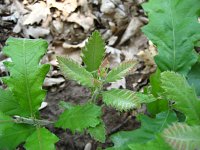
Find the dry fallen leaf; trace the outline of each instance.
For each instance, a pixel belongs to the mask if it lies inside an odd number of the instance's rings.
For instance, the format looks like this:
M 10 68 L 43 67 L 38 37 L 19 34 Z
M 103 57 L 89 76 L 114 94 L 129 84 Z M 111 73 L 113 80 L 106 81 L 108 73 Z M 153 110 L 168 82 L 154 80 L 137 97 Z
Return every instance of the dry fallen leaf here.
M 120 44 L 121 45 L 122 44 L 135 35 L 138 31 L 142 25 L 141 21 L 137 18 L 135 17 L 133 17 L 128 26 L 121 39 Z
M 78 6 L 77 0 L 66 0 L 63 2 L 58 2 L 55 0 L 47 0 L 47 4 L 49 7 L 49 8 L 53 7 L 56 8 L 61 11 L 64 16 L 63 20 L 64 19 L 65 20 L 71 12 L 74 12 Z
M 49 87 L 54 85 L 58 85 L 66 81 L 65 80 L 65 79 L 61 77 L 53 78 L 47 78 L 49 77 L 45 78 L 43 86 L 44 84 L 45 87 Z
M 67 19 L 68 22 L 74 22 L 78 24 L 83 27 L 86 32 L 90 29 L 94 27 L 94 16 L 90 14 L 87 15 L 89 16 L 86 16 L 82 14 L 79 12 L 77 13 L 72 13 Z
M 49 34 L 50 32 L 49 28 L 47 28 L 37 27 L 35 28 L 31 26 L 27 29 L 24 29 L 24 33 L 25 37 L 29 38 L 31 36 L 35 38 L 44 37 L 44 36 Z
M 40 21 L 45 20 L 46 20 L 48 15 L 50 15 L 50 8 L 48 7 L 47 6 L 45 2 L 42 1 L 38 3 L 33 4 L 35 5 L 30 5 L 29 9 L 31 10 L 30 13 L 24 16 L 24 20 L 23 25 L 26 25 L 36 23 L 40 23 Z

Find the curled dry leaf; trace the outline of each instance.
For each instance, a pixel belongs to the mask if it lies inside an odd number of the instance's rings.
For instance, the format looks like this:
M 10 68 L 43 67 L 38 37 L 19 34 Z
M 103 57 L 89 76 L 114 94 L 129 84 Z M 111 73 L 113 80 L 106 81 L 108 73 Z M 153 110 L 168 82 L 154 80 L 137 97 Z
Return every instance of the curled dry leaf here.
M 45 87 L 49 87 L 55 85 L 59 85 L 64 82 L 65 82 L 65 79 L 61 77 L 57 77 L 59 78 L 45 78 L 43 86 L 44 84 Z
M 35 38 L 43 37 L 44 36 L 49 34 L 50 32 L 49 28 L 47 28 L 37 27 L 35 28 L 31 26 L 30 27 L 26 29 L 25 27 L 24 31 L 25 37 L 29 38 L 31 36 Z
M 87 31 L 94 26 L 94 18 L 95 18 L 92 14 L 88 14 L 88 16 L 84 15 L 79 12 L 77 13 L 72 13 L 67 19 L 68 22 L 74 22 L 78 24 L 83 27 L 85 31 Z
M 47 0 L 47 4 L 50 8 L 52 7 L 56 8 L 61 11 L 65 18 L 62 19 L 66 19 L 66 17 L 68 17 L 70 13 L 75 11 L 75 10 L 78 6 L 77 0 L 69 0 L 62 2 L 58 2 L 55 0 Z
M 110 68 L 116 67 L 121 61 L 120 57 L 121 51 L 115 48 L 108 46 L 106 46 L 106 53 L 109 53 L 110 54 L 108 59 L 109 59 L 110 64 Z
M 106 13 L 104 14 L 109 14 L 114 12 L 115 10 L 115 4 L 110 0 L 102 0 L 101 9 L 100 7 L 101 12 Z
M 141 21 L 137 18 L 135 17 L 133 17 L 128 26 L 126 30 L 121 39 L 120 44 L 120 45 L 127 41 L 129 39 L 136 34 L 142 25 Z
M 50 15 L 50 9 L 51 8 L 47 7 L 46 3 L 41 1 L 41 2 L 33 4 L 34 5 L 30 5 L 29 9 L 31 10 L 30 13 L 24 16 L 24 20 L 23 25 L 26 25 L 36 23 L 40 23 L 40 21 L 45 20 L 46 20 L 48 15 Z

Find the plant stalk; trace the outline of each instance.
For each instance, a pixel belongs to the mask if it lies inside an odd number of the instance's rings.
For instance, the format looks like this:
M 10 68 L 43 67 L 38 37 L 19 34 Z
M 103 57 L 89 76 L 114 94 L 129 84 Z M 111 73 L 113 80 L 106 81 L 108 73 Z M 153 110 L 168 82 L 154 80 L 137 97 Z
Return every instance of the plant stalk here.
M 22 124 L 20 123 L 27 124 L 28 124 L 36 126 L 44 126 L 55 123 L 50 121 L 45 120 L 41 120 L 37 119 L 27 118 L 19 116 L 14 116 L 13 118 L 15 123 Z

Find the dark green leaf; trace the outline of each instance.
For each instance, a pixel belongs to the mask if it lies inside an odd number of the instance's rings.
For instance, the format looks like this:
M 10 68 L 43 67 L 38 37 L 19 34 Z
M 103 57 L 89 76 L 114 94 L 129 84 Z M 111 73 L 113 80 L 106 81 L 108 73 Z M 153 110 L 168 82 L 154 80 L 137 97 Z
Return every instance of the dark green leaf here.
M 12 62 L 6 62 L 5 64 L 7 68 L 10 72 L 10 77 L 4 78 L 3 80 L 6 85 L 7 83 L 7 85 L 12 92 L 15 98 L 16 99 L 23 110 L 23 116 L 34 116 L 40 106 L 46 95 L 46 91 L 42 90 L 42 86 L 44 79 L 46 75 L 49 70 L 49 65 L 39 65 L 39 62 L 42 57 L 45 53 L 47 49 L 47 42 L 43 40 L 40 39 L 36 40 L 25 39 L 9 38 L 6 43 L 7 44 L 3 49 L 3 53 L 8 56 L 12 58 Z
M 186 80 L 183 76 L 173 72 L 163 72 L 161 75 L 162 87 L 165 91 L 166 95 L 167 96 L 169 100 L 173 100 L 175 103 L 173 106 L 174 108 L 183 113 L 186 115 L 186 122 L 190 124 L 200 124 L 200 110 L 199 112 L 200 105 L 200 101 L 197 97 L 194 89 L 189 86 Z
M 45 128 L 37 128 L 36 131 L 27 138 L 25 145 L 26 150 L 55 150 L 55 145 L 53 144 L 59 141 L 58 137 L 54 135 L 54 134 L 50 132 Z
M 73 132 L 77 131 L 82 132 L 84 128 L 85 129 L 89 127 L 94 127 L 100 123 L 100 118 L 99 118 L 101 115 L 101 108 L 93 104 L 89 104 L 89 103 L 87 104 L 74 106 L 73 108 L 66 110 L 60 115 L 59 119 L 56 123 L 56 127 L 61 127 L 65 129 L 68 128 Z
M 110 149 L 117 150 L 125 150 L 129 149 L 128 146 L 129 144 L 138 143 L 146 143 L 150 141 L 155 139 L 157 134 L 161 133 L 166 126 L 177 120 L 175 113 L 169 111 L 167 112 L 163 112 L 157 115 L 155 119 L 150 118 L 144 115 L 141 115 L 139 118 L 141 122 L 141 128 L 131 131 L 122 131 L 115 134 L 111 136 L 111 138 L 114 143 L 114 147 Z
M 20 144 L 26 141 L 27 137 L 30 136 L 31 133 L 34 132 L 35 129 L 36 128 L 28 125 L 14 124 L 12 124 L 12 126 L 5 129 L 1 135 L 0 133 L 0 150 L 13 150 Z
M 88 130 L 89 134 L 96 140 L 100 142 L 104 143 L 106 139 L 106 132 L 105 125 L 102 120 L 101 123 L 95 127 L 90 127 Z
M 191 70 L 190 71 L 187 76 L 189 84 L 194 87 L 196 92 L 199 97 L 200 95 L 200 61 L 199 61 L 194 65 L 193 65 Z
M 8 90 L 4 90 L 0 89 L 0 111 L 4 113 L 4 114 L 11 115 L 18 115 L 23 114 L 23 112 L 20 108 L 20 106 L 18 102 L 13 95 L 13 94 L 10 90 L 6 89 Z
M 147 13 L 150 21 L 143 29 L 143 31 L 153 43 L 157 46 L 158 54 L 155 58 L 156 63 L 161 71 L 172 70 L 186 75 L 191 68 L 192 65 L 196 63 L 197 59 L 197 55 L 194 50 L 194 43 L 200 39 L 200 25 L 197 18 L 199 17 L 197 13 L 200 9 L 199 4 L 200 6 L 200 1 L 198 0 L 150 0 L 149 2 L 144 4 L 143 7 Z

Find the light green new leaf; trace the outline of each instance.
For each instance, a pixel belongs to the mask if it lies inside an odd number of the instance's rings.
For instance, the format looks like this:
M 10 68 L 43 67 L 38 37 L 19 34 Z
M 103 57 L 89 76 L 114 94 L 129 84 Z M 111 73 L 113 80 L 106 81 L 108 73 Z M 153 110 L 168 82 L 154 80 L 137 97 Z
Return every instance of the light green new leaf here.
M 118 66 L 110 71 L 107 76 L 105 81 L 108 83 L 109 82 L 114 82 L 120 79 L 126 75 L 127 75 L 128 72 L 135 66 L 136 62 L 134 61 L 126 61 L 128 62 L 124 62 L 122 63 Z
M 74 80 L 83 85 L 89 87 L 93 87 L 94 85 L 94 80 L 93 75 L 89 72 L 83 67 L 81 66 L 77 63 L 71 59 L 69 58 L 57 57 L 57 59 L 59 63 L 60 68 L 65 77 L 70 79 L 73 80 Z
M 200 101 L 197 97 L 194 89 L 189 86 L 185 78 L 182 76 L 176 73 L 172 72 L 165 72 L 161 74 L 161 76 L 162 88 L 164 89 L 167 97 L 175 102 L 174 107 L 174 108 L 183 113 L 186 115 L 186 119 L 187 123 L 192 124 L 200 124 L 200 110 L 199 112 L 200 105 Z
M 47 42 L 43 40 L 40 39 L 36 40 L 25 39 L 9 38 L 6 43 L 6 45 L 3 49 L 3 53 L 8 56 L 12 58 L 12 62 L 6 62 L 4 63 L 7 68 L 10 72 L 10 77 L 3 78 L 3 81 L 8 87 L 15 97 L 19 104 L 23 108 L 23 116 L 34 116 L 41 104 L 41 103 L 44 99 L 46 94 L 46 90 L 42 90 L 42 86 L 44 79 L 46 75 L 49 70 L 49 65 L 39 65 L 39 62 L 42 57 L 45 53 L 47 49 Z
M 21 144 L 26 141 L 26 140 L 31 133 L 34 132 L 35 129 L 36 128 L 28 125 L 18 124 L 12 124 L 12 126 L 11 127 L 7 127 L 1 134 L 0 132 L 0 150 L 13 150 L 20 144 Z
M 200 148 L 200 126 L 188 126 L 187 124 L 181 123 L 175 123 L 164 130 L 162 135 L 166 141 L 167 142 L 175 149 L 178 150 L 199 150 Z
M 149 0 L 149 2 L 144 4 L 143 5 L 144 10 L 148 13 L 149 23 L 143 29 L 143 31 L 152 42 L 156 45 L 158 50 L 158 54 L 155 58 L 156 63 L 161 71 L 172 70 L 186 75 L 191 68 L 192 65 L 196 63 L 197 59 L 197 55 L 194 50 L 194 43 L 200 39 L 200 25 L 197 18 L 199 17 L 197 13 L 199 12 L 200 8 L 200 0 Z
M 142 144 L 140 143 L 130 144 L 129 147 L 131 150 L 173 150 L 164 140 L 162 137 L 158 136 L 155 137 L 157 138 L 146 143 L 142 143 Z
M 141 120 L 141 127 L 138 129 L 131 131 L 122 131 L 115 134 L 111 136 L 111 138 L 114 144 L 114 147 L 110 148 L 107 149 L 110 150 L 129 150 L 128 145 L 135 143 L 143 144 L 151 141 L 155 139 L 157 135 L 163 131 L 163 129 L 167 127 L 167 125 L 168 125 L 178 120 L 174 112 L 166 111 L 168 112 L 164 112 L 157 114 L 155 119 L 151 118 L 147 117 L 149 116 L 141 115 L 139 117 L 140 122 Z
M 104 143 L 106 139 L 106 132 L 105 125 L 102 120 L 101 123 L 95 127 L 90 127 L 88 130 L 89 134 L 96 140 L 100 142 Z
M 135 93 L 132 91 L 124 89 L 113 89 L 111 90 L 102 92 L 103 100 L 106 104 L 115 108 L 118 110 L 122 111 L 125 110 L 125 111 L 130 110 L 130 109 L 139 107 L 141 103 L 146 103 L 151 102 L 155 100 L 153 97 L 145 95 L 141 93 Z
M 190 85 L 194 87 L 196 92 L 199 97 L 200 95 L 200 60 L 194 65 L 193 65 L 187 76 L 188 81 Z
M 24 146 L 26 149 L 27 150 L 55 150 L 55 147 L 54 143 L 58 142 L 58 140 L 59 140 L 57 136 L 50 132 L 45 128 L 37 128 L 35 132 L 28 137 Z
M 98 31 L 94 31 L 85 46 L 82 50 L 82 59 L 86 67 L 86 70 L 90 72 L 92 72 L 98 70 L 99 66 L 100 66 L 102 61 L 105 54 L 105 44 L 102 38 L 100 33 Z
M 65 112 L 61 114 L 58 121 L 55 123 L 56 127 L 61 127 L 65 129 L 68 128 L 73 132 L 77 131 L 80 132 L 82 132 L 84 128 L 85 129 L 89 127 L 94 127 L 100 123 L 101 109 L 100 107 L 93 104 L 89 104 L 89 103 L 82 105 L 78 105 L 73 107 L 69 109 L 64 111 Z
M 20 108 L 20 106 L 18 102 L 13 95 L 13 94 L 10 90 L 6 89 L 8 90 L 4 90 L 0 89 L 0 111 L 7 115 L 18 115 L 23 114 L 23 112 Z

